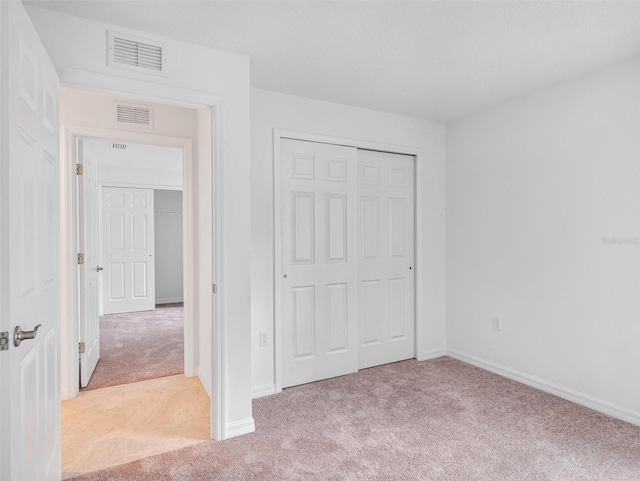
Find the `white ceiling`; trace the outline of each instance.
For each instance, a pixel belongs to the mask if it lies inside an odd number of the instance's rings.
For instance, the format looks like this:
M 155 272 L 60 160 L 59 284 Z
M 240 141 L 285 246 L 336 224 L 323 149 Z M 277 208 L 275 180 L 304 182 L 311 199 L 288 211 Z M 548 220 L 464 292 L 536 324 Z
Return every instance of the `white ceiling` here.
M 245 55 L 251 57 L 251 86 L 259 88 L 434 120 L 448 121 L 540 88 L 640 54 L 640 2 L 601 1 L 597 2 L 520 1 L 500 2 L 412 1 L 360 2 L 299 1 L 295 2 L 141 1 L 68 1 L 48 0 L 25 3 Z

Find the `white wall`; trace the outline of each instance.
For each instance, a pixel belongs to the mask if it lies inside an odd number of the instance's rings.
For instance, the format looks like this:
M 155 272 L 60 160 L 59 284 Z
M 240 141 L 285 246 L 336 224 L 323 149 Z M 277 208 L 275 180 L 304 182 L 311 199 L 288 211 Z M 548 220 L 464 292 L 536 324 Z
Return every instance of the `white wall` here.
M 84 147 L 93 153 L 98 162 L 98 182 L 103 185 L 111 183 L 118 185 L 129 185 L 133 187 L 142 187 L 163 188 L 173 190 L 183 190 L 183 154 L 182 149 L 163 146 L 147 145 L 128 142 L 116 142 L 126 145 L 126 149 L 112 149 L 113 140 L 85 140 Z M 189 109 L 180 109 L 190 111 L 195 120 L 196 111 Z M 195 131 L 197 136 L 197 129 L 193 129 L 192 136 Z
M 221 221 L 222 238 L 217 240 L 223 247 L 225 263 L 221 278 L 216 280 L 220 287 L 218 297 L 221 307 L 221 319 L 216 320 L 224 327 L 224 397 L 220 410 L 225 420 L 217 435 L 224 438 L 254 430 L 251 412 L 250 285 L 250 210 L 249 151 L 250 147 L 249 126 L 249 58 L 115 26 L 32 7 L 26 8 L 51 57 L 63 83 L 72 83 L 78 85 L 96 85 L 108 91 L 131 91 L 141 96 L 169 98 L 179 101 L 189 98 L 198 103 L 203 96 L 220 99 L 222 103 L 221 127 L 222 137 L 215 140 L 224 177 L 222 181 L 227 187 L 221 193 L 222 217 Z M 106 33 L 109 29 L 166 42 L 169 54 L 167 77 L 162 77 L 115 69 L 109 69 L 106 64 Z M 208 271 L 212 269 L 210 263 L 200 266 Z M 209 231 L 201 231 L 210 238 L 213 232 Z M 215 134 L 213 124 L 209 134 Z
M 422 235 L 423 245 L 419 246 L 422 264 L 417 266 L 423 272 L 423 287 L 417 295 L 422 297 L 424 308 L 422 322 L 424 341 L 424 356 L 444 352 L 445 342 L 445 225 L 444 221 L 445 207 L 445 126 L 439 123 L 260 90 L 251 89 L 251 145 L 252 151 L 251 174 L 251 220 L 252 336 L 251 340 L 253 373 L 252 382 L 255 395 L 267 394 L 274 388 L 273 313 L 274 280 L 273 234 L 273 129 L 278 128 L 316 134 L 420 148 L 423 158 L 422 177 L 417 180 L 423 192 L 422 220 L 423 230 Z M 268 347 L 259 347 L 259 331 L 267 331 L 270 341 Z
M 473 361 L 541 383 L 540 387 L 557 388 L 560 394 L 640 423 L 640 385 L 638 381 L 640 328 L 640 62 L 636 59 L 545 90 L 448 125 L 447 138 L 447 348 Z M 502 321 L 501 332 L 491 328 L 492 316 Z M 613 245 L 605 239 L 630 237 Z
M 166 190 L 154 189 L 155 261 L 155 272 L 156 304 L 176 302 L 182 302 L 183 298 L 183 218 L 182 191 L 174 190 Z

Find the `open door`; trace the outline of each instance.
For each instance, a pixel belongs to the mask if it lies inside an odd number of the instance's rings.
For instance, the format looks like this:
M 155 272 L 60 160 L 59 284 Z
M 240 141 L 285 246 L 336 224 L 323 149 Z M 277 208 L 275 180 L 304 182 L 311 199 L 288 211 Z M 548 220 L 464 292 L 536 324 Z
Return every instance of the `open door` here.
M 78 236 L 79 250 L 84 256 L 83 263 L 79 263 L 79 338 L 81 347 L 80 352 L 80 382 L 82 387 L 86 387 L 94 371 L 100 356 L 99 319 L 100 315 L 99 308 L 99 276 L 102 270 L 99 253 L 99 190 L 97 176 L 97 161 L 86 149 L 83 140 L 78 140 L 77 150 L 78 156 L 78 167 L 77 171 L 78 187 Z
M 59 167 L 58 76 L 21 2 L 0 2 L 1 123 L 0 206 L 0 331 L 4 340 L 0 341 L 0 402 L 0 425 L 2 444 L 0 448 L 0 479 L 13 481 L 58 480 L 61 476 L 60 402 L 59 227 Z
M 103 304 L 105 314 L 145 311 L 155 309 L 155 262 L 154 239 L 154 193 L 152 189 L 109 187 L 102 188 L 103 257 L 104 261 Z

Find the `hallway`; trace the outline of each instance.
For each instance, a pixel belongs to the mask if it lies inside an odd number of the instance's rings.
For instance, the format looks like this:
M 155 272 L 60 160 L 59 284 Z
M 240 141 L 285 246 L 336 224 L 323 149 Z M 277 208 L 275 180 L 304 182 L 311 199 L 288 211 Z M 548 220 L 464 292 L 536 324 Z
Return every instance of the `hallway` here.
M 68 479 L 79 474 L 118 465 L 145 457 L 170 451 L 210 440 L 210 399 L 197 377 L 188 377 L 180 374 L 172 376 L 82 392 L 79 397 L 62 402 L 62 463 L 63 479 Z

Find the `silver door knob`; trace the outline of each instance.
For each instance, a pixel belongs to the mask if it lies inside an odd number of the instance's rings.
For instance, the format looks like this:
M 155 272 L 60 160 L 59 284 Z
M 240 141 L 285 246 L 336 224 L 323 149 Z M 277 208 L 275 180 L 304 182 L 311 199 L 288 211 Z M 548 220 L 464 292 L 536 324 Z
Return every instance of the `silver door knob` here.
M 105 269 L 101 266 L 97 266 L 96 268 L 97 272 L 103 271 Z
M 20 346 L 21 342 L 24 340 L 30 340 L 35 338 L 38 330 L 41 326 L 39 323 L 32 331 L 23 331 L 20 326 L 16 326 L 14 332 L 14 346 L 16 347 Z
M 288 277 L 287 274 L 284 274 L 283 277 L 284 278 L 286 279 Z

